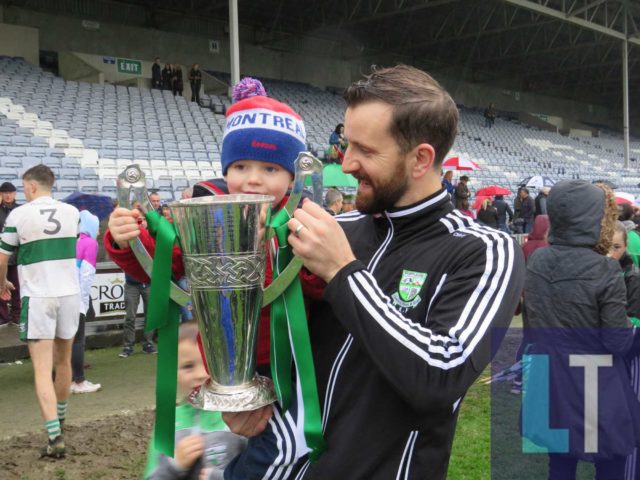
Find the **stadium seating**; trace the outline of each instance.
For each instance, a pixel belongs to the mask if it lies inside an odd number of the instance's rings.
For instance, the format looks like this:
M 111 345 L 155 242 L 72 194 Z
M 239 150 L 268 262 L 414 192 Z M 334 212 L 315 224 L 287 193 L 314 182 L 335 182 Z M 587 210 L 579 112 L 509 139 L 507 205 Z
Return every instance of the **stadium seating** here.
M 158 189 L 162 199 L 166 201 L 179 196 L 180 191 L 197 180 L 221 175 L 220 154 L 225 117 L 209 108 L 203 108 L 169 92 L 106 84 L 102 85 L 63 80 L 22 60 L 3 57 L 0 61 L 0 179 L 16 180 L 25 169 L 40 162 L 49 165 L 61 177 L 54 193 L 58 198 L 74 190 L 115 195 L 115 178 L 125 165 L 136 161 L 147 173 L 150 186 Z M 604 130 L 598 138 L 570 138 L 500 118 L 491 129 L 485 128 L 482 112 L 460 106 L 459 134 L 450 155 L 471 159 L 481 166 L 481 170 L 470 173 L 472 191 L 492 183 L 515 190 L 520 180 L 526 176 L 540 174 L 556 179 L 575 178 L 590 180 L 609 180 L 625 191 L 640 195 L 640 175 L 635 172 L 640 151 L 640 141 L 632 139 L 632 168 L 624 169 L 621 136 Z M 266 80 L 264 84 L 270 95 L 292 106 L 305 120 L 309 149 L 322 157 L 330 134 L 343 118 L 344 106 L 340 96 L 300 83 Z M 203 95 L 203 104 L 225 108 L 231 104 L 228 97 Z M 228 74 L 212 73 L 228 83 Z

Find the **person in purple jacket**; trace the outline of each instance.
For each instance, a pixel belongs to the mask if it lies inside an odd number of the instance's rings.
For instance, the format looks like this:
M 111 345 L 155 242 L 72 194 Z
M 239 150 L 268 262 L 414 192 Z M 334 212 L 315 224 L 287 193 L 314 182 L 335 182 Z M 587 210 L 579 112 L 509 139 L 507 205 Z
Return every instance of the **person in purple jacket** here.
M 81 301 L 79 326 L 73 342 L 72 353 L 72 374 L 71 393 L 77 394 L 82 393 L 91 393 L 100 390 L 101 384 L 93 383 L 85 379 L 84 372 L 85 326 L 86 318 L 91 318 L 95 316 L 92 305 L 90 292 L 95 276 L 98 247 L 97 236 L 99 228 L 99 218 L 85 210 L 80 212 L 80 232 L 76 246 L 76 255 L 80 287 Z

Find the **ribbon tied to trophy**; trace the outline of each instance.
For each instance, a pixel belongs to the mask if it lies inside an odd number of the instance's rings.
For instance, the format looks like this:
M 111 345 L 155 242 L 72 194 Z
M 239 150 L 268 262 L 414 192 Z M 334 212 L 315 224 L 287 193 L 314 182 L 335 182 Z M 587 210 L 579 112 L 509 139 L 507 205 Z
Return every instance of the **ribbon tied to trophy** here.
M 322 198 L 322 163 L 306 151 L 297 157 L 294 183 L 286 205 L 271 217 L 270 210 L 273 196 L 236 194 L 201 197 L 169 203 L 173 225 L 153 209 L 148 198 L 144 173 L 135 163 L 125 168 L 118 178 L 118 200 L 121 207 L 130 208 L 137 201 L 147 220 L 149 233 L 155 238 L 155 250 L 152 258 L 138 237 L 129 242 L 135 256 L 152 281 L 146 330 L 158 330 L 158 358 L 157 362 L 155 444 L 159 451 L 170 457 L 174 456 L 174 443 L 179 307 L 192 302 L 210 378 L 205 384 L 191 393 L 189 400 L 199 409 L 233 412 L 255 410 L 277 400 L 285 413 L 290 408 L 293 394 L 302 398 L 304 434 L 312 462 L 324 451 L 320 408 L 306 315 L 299 274 L 303 262 L 294 255 L 287 241 L 288 232 L 287 223 L 300 202 L 306 178 L 311 179 L 314 201 L 320 203 Z M 271 304 L 271 368 L 273 381 L 255 374 L 258 324 L 261 308 Z M 189 293 L 172 281 L 173 247 L 177 240 L 180 244 Z M 271 284 L 263 289 L 266 266 L 265 244 L 270 245 L 273 277 Z M 292 381 L 294 365 L 297 382 Z

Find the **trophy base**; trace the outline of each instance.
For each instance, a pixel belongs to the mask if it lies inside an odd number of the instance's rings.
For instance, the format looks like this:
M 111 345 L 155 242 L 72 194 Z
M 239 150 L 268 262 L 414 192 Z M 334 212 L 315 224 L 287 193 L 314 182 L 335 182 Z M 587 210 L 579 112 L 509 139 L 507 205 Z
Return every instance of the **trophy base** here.
M 189 396 L 189 402 L 196 408 L 209 411 L 234 412 L 251 411 L 272 403 L 277 400 L 271 379 L 256 375 L 252 381 L 246 384 L 237 386 L 224 386 L 217 383 L 210 379 L 200 387 L 195 389 Z

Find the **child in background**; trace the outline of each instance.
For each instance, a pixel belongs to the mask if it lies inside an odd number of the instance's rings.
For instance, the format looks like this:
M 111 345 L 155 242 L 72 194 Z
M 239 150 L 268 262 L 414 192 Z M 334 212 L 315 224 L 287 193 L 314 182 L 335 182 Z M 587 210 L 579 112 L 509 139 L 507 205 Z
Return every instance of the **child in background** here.
M 190 392 L 204 383 L 208 378 L 196 341 L 198 330 L 195 322 L 185 322 L 180 325 L 178 340 L 178 369 L 177 382 L 180 393 L 185 400 L 176 407 L 175 453 L 174 458 L 167 457 L 156 450 L 152 437 L 149 450 L 148 461 L 144 476 L 145 480 L 213 480 L 222 479 L 225 466 L 245 448 L 247 442 L 245 438 L 228 431 L 220 412 L 197 410 L 186 399 Z

